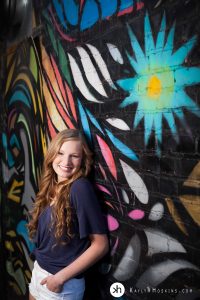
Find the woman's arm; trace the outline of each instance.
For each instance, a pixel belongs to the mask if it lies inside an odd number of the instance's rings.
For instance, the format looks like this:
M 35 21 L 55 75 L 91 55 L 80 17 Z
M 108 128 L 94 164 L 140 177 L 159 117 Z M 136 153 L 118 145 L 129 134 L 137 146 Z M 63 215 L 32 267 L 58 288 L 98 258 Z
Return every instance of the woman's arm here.
M 54 275 L 49 276 L 42 280 L 40 284 L 46 284 L 48 289 L 54 292 L 60 292 L 64 283 L 70 279 L 81 273 L 91 266 L 104 256 L 108 251 L 109 247 L 107 235 L 103 234 L 91 234 L 89 237 L 91 244 L 87 249 L 87 250 L 80 255 L 76 260 L 69 265 L 58 272 Z

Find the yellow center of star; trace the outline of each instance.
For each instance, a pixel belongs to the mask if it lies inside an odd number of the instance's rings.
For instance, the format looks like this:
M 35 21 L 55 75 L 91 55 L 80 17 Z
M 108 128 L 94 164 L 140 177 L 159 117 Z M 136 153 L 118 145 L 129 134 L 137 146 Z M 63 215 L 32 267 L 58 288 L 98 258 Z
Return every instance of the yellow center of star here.
M 151 76 L 151 77 L 148 82 L 147 89 L 147 93 L 149 97 L 154 99 L 158 99 L 161 93 L 162 89 L 162 87 L 161 82 L 157 76 Z

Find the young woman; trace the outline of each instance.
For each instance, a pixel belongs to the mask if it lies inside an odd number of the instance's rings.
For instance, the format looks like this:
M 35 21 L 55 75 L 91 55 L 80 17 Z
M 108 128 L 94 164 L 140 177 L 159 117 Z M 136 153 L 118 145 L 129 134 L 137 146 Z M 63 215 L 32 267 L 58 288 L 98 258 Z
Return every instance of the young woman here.
M 43 170 L 39 191 L 36 198 L 32 214 L 32 218 L 28 226 L 30 236 L 35 243 L 36 247 L 34 253 L 36 259 L 33 267 L 31 282 L 29 286 L 29 300 L 47 300 L 52 299 L 81 300 L 83 297 L 85 287 L 84 276 L 84 271 L 93 264 L 105 255 L 108 250 L 108 245 L 107 232 L 103 217 L 95 193 L 91 184 L 87 178 L 86 178 L 91 168 L 92 160 L 92 154 L 89 149 L 84 138 L 78 130 L 68 129 L 59 133 L 51 142 L 44 161 Z

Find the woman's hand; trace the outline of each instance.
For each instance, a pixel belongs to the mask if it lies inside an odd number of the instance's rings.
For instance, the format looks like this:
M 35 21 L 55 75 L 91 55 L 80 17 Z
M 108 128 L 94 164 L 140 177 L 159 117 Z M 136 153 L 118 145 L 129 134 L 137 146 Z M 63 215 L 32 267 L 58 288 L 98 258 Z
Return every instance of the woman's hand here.
M 53 292 L 58 293 L 60 293 L 62 290 L 63 284 L 58 276 L 54 275 L 51 275 L 43 279 L 40 283 L 42 285 L 46 284 L 47 289 L 48 289 Z

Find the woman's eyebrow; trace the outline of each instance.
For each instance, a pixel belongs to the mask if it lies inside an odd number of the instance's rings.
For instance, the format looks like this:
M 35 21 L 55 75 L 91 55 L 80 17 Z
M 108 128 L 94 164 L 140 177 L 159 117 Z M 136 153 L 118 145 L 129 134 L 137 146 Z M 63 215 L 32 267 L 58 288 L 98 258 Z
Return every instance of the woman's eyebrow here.
M 73 154 L 79 155 L 82 153 L 80 152 L 72 152 L 74 153 L 70 153 L 70 155 L 75 155 Z M 62 150 L 60 150 L 57 152 L 64 153 L 64 151 Z

